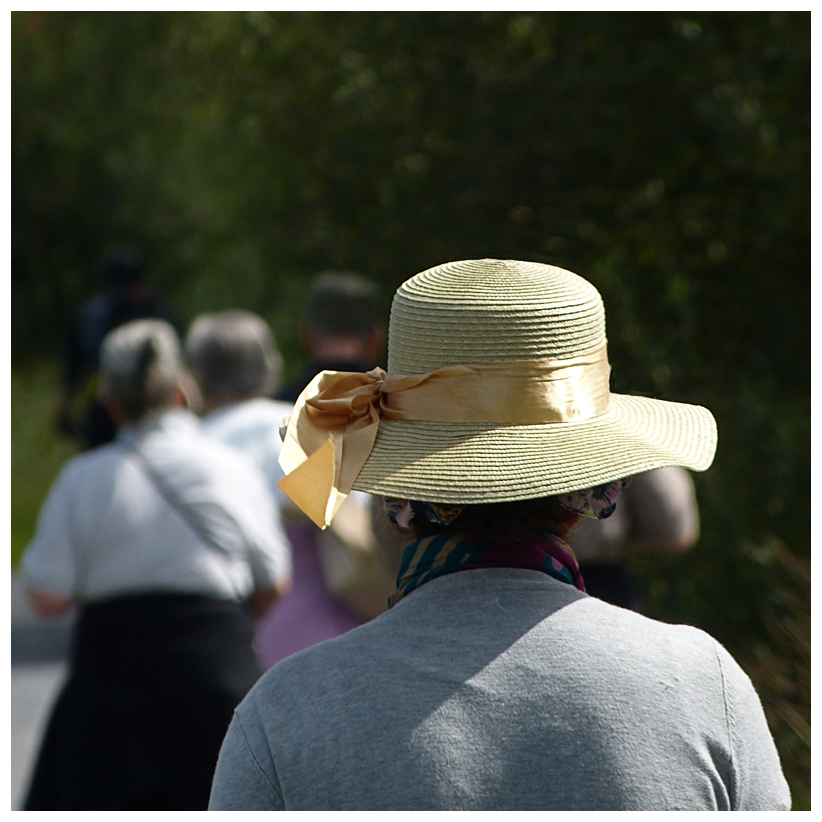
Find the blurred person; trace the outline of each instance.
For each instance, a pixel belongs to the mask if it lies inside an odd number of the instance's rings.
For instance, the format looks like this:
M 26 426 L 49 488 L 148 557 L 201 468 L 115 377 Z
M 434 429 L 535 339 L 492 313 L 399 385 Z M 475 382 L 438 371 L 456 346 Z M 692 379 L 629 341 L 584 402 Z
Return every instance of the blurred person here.
M 383 348 L 385 335 L 384 325 L 380 316 L 379 291 L 374 283 L 361 275 L 353 272 L 326 271 L 318 275 L 310 285 L 300 326 L 302 341 L 311 358 L 310 364 L 277 395 L 280 399 L 293 403 L 305 387 L 316 374 L 323 370 L 344 371 L 365 371 L 375 366 Z
M 384 328 L 379 316 L 379 294 L 376 284 L 353 272 L 323 272 L 310 285 L 301 324 L 302 338 L 312 358 L 308 369 L 277 395 L 288 405 L 284 415 L 275 410 L 283 406 L 265 402 L 259 395 L 267 386 L 258 352 L 263 351 L 263 360 L 279 361 L 271 333 L 261 319 L 224 314 L 199 318 L 191 328 L 187 341 L 188 355 L 206 405 L 204 431 L 256 456 L 274 486 L 284 475 L 275 460 L 282 442 L 279 432 L 280 417 L 290 415 L 294 399 L 317 372 L 325 369 L 361 371 L 374 365 L 384 343 Z M 288 656 L 321 641 L 338 636 L 386 610 L 393 580 L 375 554 L 375 542 L 368 512 L 368 494 L 352 493 L 331 528 L 322 532 L 277 489 L 287 533 L 293 548 L 293 587 L 257 625 L 255 646 L 263 666 L 267 668 Z M 238 376 L 255 370 L 259 376 L 256 399 L 232 403 L 227 399 L 247 391 L 247 386 L 237 384 Z
M 261 317 L 248 311 L 232 310 L 199 316 L 192 324 L 186 338 L 185 350 L 188 363 L 199 391 L 202 431 L 243 452 L 258 465 L 266 479 L 271 493 L 279 508 L 288 500 L 276 485 L 285 476 L 278 462 L 281 447 L 280 422 L 291 415 L 293 403 L 269 399 L 278 387 L 282 361 L 271 329 Z
M 116 433 L 116 426 L 97 394 L 97 383 L 99 379 L 99 354 L 101 343 L 108 332 L 128 322 L 142 318 L 156 318 L 166 320 L 176 327 L 177 323 L 170 309 L 159 300 L 145 277 L 145 258 L 143 252 L 135 245 L 120 245 L 103 254 L 98 264 L 98 274 L 105 291 L 82 304 L 74 319 L 67 337 L 64 359 L 64 368 L 58 418 L 58 426 L 63 433 L 78 438 L 87 450 L 113 440 Z M 76 419 L 77 405 L 81 406 L 80 418 Z
M 195 319 L 186 338 L 186 355 L 200 394 L 203 433 L 241 451 L 254 461 L 265 475 L 272 498 L 281 510 L 286 532 L 293 545 L 293 586 L 256 625 L 255 647 L 262 666 L 267 668 L 290 654 L 359 625 L 363 620 L 327 591 L 317 541 L 317 530 L 276 486 L 285 475 L 277 462 L 283 442 L 280 433 L 281 421 L 290 416 L 294 404 L 268 399 L 277 386 L 281 361 L 271 330 L 262 318 L 249 312 L 235 310 L 203 315 Z
M 263 478 L 252 464 L 229 448 L 200 434 L 198 419 L 185 407 L 187 388 L 179 342 L 173 327 L 161 320 L 137 320 L 108 333 L 102 343 L 100 396 L 119 430 L 115 441 L 72 458 L 59 475 L 40 513 L 36 534 L 21 560 L 24 583 L 34 610 L 42 616 L 58 615 L 77 605 L 80 609 L 73 646 L 69 678 L 55 706 L 41 748 L 25 807 L 30 810 L 165 810 L 206 808 L 215 760 L 232 711 L 261 673 L 252 646 L 252 611 L 263 613 L 288 583 L 291 557 Z
M 384 514 L 407 538 L 389 611 L 344 635 L 296 654 L 267 672 L 238 707 L 219 756 L 210 809 L 501 810 L 784 810 L 790 807 L 789 792 L 759 699 L 748 677 L 720 644 L 696 627 L 663 624 L 589 596 L 566 537 L 583 516 L 605 518 L 614 510 L 627 478 L 666 465 L 705 471 L 716 453 L 714 416 L 702 407 L 610 393 L 604 310 L 597 289 L 577 275 L 552 266 L 508 260 L 471 260 L 435 266 L 402 284 L 391 309 L 387 371 L 319 374 L 297 400 L 280 457 L 286 476 L 280 486 L 320 527 L 328 524 L 352 488 L 384 497 Z
M 636 475 L 621 496 L 619 505 L 611 517 L 603 520 L 585 518 L 569 536 L 569 542 L 578 560 L 589 594 L 624 608 L 638 609 L 638 604 L 628 565 L 631 551 L 640 550 L 682 554 L 698 542 L 700 530 L 698 509 L 693 481 L 687 471 L 676 466 L 668 466 Z

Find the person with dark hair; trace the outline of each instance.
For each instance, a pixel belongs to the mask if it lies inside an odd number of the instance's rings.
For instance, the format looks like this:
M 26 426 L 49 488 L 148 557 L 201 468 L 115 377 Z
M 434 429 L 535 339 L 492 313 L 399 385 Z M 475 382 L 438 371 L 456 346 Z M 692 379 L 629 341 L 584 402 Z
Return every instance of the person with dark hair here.
M 630 476 L 672 464 L 702 472 L 713 462 L 717 435 L 713 415 L 703 407 L 610 393 L 603 301 L 593 285 L 569 271 L 538 263 L 487 259 L 448 263 L 422 272 L 399 287 L 391 309 L 387 370 L 318 374 L 296 401 L 279 460 L 287 476 L 279 485 L 321 528 L 329 524 L 352 489 L 382 496 L 385 515 L 406 538 L 389 610 L 363 626 L 294 655 L 268 671 L 237 708 L 217 763 L 210 805 L 212 810 L 784 810 L 790 807 L 789 792 L 759 699 L 748 677 L 719 642 L 693 627 L 660 623 L 590 596 L 567 538 L 580 519 L 610 517 Z
M 352 272 L 327 271 L 317 276 L 309 288 L 300 328 L 303 342 L 311 357 L 311 362 L 307 368 L 277 394 L 279 399 L 293 403 L 314 375 L 322 370 L 345 371 L 361 371 L 369 369 L 375 365 L 384 345 L 384 326 L 379 313 L 379 292 L 377 286 L 362 275 Z
M 154 318 L 166 320 L 176 328 L 178 324 L 171 310 L 158 299 L 145 277 L 145 255 L 136 245 L 121 245 L 113 248 L 103 255 L 98 264 L 98 276 L 105 290 L 81 306 L 70 327 L 66 343 L 60 403 L 57 422 L 60 430 L 69 436 L 78 438 L 87 450 L 113 440 L 116 434 L 116 427 L 104 405 L 97 395 L 97 383 L 99 376 L 99 352 L 102 341 L 108 332 L 128 322 L 142 318 Z M 75 408 L 78 404 L 82 406 L 78 420 Z
M 234 708 L 261 673 L 253 649 L 252 613 L 261 614 L 289 584 L 290 553 L 262 474 L 235 451 L 200 434 L 198 419 L 185 408 L 188 386 L 175 329 L 161 320 L 136 320 L 108 333 L 102 342 L 100 395 L 119 431 L 115 441 L 74 457 L 62 470 L 41 510 L 35 537 L 23 555 L 22 570 L 28 596 L 36 612 L 46 617 L 79 607 L 69 678 L 55 706 L 40 752 L 25 807 L 29 810 L 205 810 L 220 743 Z

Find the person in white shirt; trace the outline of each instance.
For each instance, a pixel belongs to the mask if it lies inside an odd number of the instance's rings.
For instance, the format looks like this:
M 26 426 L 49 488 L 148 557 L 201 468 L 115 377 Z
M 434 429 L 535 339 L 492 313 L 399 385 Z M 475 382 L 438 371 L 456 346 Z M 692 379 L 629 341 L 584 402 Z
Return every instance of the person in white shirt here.
M 281 507 L 288 499 L 276 486 L 284 474 L 278 462 L 281 447 L 280 422 L 290 416 L 294 404 L 269 398 L 277 388 L 282 361 L 269 326 L 262 318 L 251 312 L 232 310 L 197 317 L 188 332 L 185 349 L 188 363 L 199 390 L 203 432 L 241 451 L 255 462 L 262 472 L 276 504 Z
M 277 387 L 281 360 L 271 328 L 261 317 L 248 311 L 232 310 L 196 317 L 186 337 L 186 356 L 199 390 L 203 432 L 237 449 L 253 460 L 266 476 L 273 499 L 280 508 L 293 551 L 293 587 L 256 623 L 254 644 L 264 669 L 297 651 L 350 630 L 385 609 L 388 595 L 393 587 L 376 561 L 344 565 L 345 578 L 340 586 L 341 557 L 347 562 L 352 555 L 339 539 L 354 540 L 357 550 L 352 556 L 372 558 L 366 549 L 373 540 L 366 507 L 368 495 L 352 493 L 333 530 L 321 533 L 276 486 L 284 475 L 278 461 L 282 445 L 280 425 L 290 417 L 293 404 L 269 399 Z M 338 524 L 349 525 L 340 533 Z
M 161 320 L 139 320 L 120 327 L 105 337 L 101 353 L 101 396 L 118 428 L 116 441 L 73 458 L 60 473 L 41 511 L 37 531 L 23 558 L 22 569 L 30 602 L 41 616 L 61 613 L 76 605 L 80 609 L 69 680 L 55 708 L 40 754 L 26 805 L 26 809 L 119 810 L 206 808 L 214 760 L 233 709 L 261 673 L 252 649 L 252 612 L 262 613 L 289 584 L 291 561 L 287 542 L 261 473 L 234 451 L 202 435 L 197 418 L 186 407 L 185 376 L 179 342 L 173 328 Z

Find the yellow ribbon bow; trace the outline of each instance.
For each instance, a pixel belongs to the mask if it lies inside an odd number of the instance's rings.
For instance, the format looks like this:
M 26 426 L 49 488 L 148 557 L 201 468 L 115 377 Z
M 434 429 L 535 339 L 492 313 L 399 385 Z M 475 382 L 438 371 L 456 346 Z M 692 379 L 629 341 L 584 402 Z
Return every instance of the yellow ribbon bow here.
M 572 359 L 481 363 L 446 367 L 424 374 L 406 376 L 388 375 L 379 367 L 366 373 L 324 371 L 317 375 L 299 396 L 288 424 L 279 461 L 286 475 L 277 486 L 321 528 L 327 527 L 351 489 L 374 446 L 381 418 L 451 422 L 479 422 L 522 425 L 581 420 L 604 412 L 608 406 L 610 369 L 604 345 L 595 351 Z

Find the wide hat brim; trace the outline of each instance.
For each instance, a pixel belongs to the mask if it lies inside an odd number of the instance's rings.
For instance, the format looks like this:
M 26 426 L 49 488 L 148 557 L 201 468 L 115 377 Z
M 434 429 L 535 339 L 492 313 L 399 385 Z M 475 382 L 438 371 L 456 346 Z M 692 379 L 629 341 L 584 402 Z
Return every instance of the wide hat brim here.
M 712 462 L 718 440 L 713 414 L 703 407 L 642 397 L 611 394 L 607 412 L 579 422 L 521 425 L 382 420 L 373 450 L 353 486 L 357 490 L 388 497 L 458 504 L 475 504 L 530 499 L 584 489 L 665 466 L 676 466 L 703 472 Z

